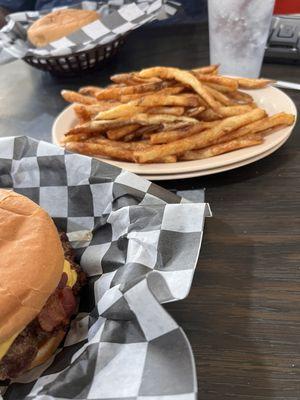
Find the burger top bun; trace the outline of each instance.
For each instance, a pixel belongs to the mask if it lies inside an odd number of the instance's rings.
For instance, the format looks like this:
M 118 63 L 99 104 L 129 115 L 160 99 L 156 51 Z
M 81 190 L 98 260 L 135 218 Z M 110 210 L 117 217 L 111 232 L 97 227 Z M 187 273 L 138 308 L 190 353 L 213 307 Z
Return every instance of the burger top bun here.
M 57 40 L 74 32 L 84 26 L 98 19 L 99 15 L 97 12 L 88 10 L 68 9 L 62 9 L 48 14 L 42 17 L 31 25 L 27 32 L 28 39 L 35 47 L 42 47 L 53 41 Z
M 59 283 L 63 271 L 64 255 L 60 239 L 56 228 L 50 216 L 39 206 L 27 198 L 12 191 L 0 189 L 0 252 L 1 256 L 0 271 L 0 343 L 4 342 L 24 329 L 39 313 L 44 305 Z

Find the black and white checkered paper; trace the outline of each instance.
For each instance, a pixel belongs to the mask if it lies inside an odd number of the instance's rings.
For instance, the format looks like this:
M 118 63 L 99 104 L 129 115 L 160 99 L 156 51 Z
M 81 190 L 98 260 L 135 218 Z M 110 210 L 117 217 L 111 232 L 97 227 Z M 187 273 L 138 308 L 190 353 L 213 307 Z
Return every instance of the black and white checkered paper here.
M 205 216 L 211 214 L 206 203 L 190 203 L 138 176 L 92 158 L 76 154 L 66 153 L 63 149 L 48 143 L 23 137 L 0 138 L 0 188 L 10 188 L 30 198 L 44 208 L 53 218 L 58 228 L 66 231 L 82 267 L 89 277 L 88 289 L 81 295 L 83 306 L 73 321 L 63 346 L 47 364 L 37 368 L 2 390 L 5 400 L 33 399 L 40 400 L 90 399 L 97 400 L 111 399 L 134 400 L 192 400 L 196 399 L 197 385 L 193 355 L 188 341 L 183 331 L 160 304 L 181 299 L 188 295 L 199 253 Z
M 118 38 L 127 34 L 143 25 L 156 19 L 165 19 L 175 14 L 179 6 L 177 2 L 170 0 L 139 0 L 136 2 L 125 0 L 107 0 L 109 1 L 94 2 L 86 1 L 71 7 L 81 9 L 96 10 L 101 15 L 99 19 L 83 27 L 77 31 L 63 38 L 52 42 L 48 45 L 42 48 L 34 48 L 27 40 L 27 30 L 31 24 L 37 20 L 42 16 L 57 9 L 42 11 L 21 12 L 10 14 L 7 18 L 8 23 L 0 32 L 0 64 L 15 60 L 16 59 L 32 55 L 39 57 L 64 56 L 93 48 L 97 45 L 106 45 Z

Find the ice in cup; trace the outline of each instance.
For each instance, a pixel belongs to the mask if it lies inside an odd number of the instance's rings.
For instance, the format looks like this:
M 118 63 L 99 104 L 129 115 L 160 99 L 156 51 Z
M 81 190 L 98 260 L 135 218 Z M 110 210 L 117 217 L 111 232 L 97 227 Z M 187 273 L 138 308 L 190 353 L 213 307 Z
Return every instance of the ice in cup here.
M 223 74 L 257 78 L 259 76 L 274 7 L 275 0 L 208 0 L 209 20 L 210 60 L 212 64 L 221 63 L 220 73 Z

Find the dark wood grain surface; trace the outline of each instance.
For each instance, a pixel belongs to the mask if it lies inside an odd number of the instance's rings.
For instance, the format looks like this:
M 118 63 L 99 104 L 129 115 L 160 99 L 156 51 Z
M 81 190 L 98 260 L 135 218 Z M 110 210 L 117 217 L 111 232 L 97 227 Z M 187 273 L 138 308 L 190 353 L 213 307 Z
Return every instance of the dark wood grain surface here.
M 206 187 L 206 199 L 210 202 L 214 215 L 207 223 L 199 263 L 190 295 L 186 300 L 168 305 L 168 309 L 188 335 L 195 354 L 199 386 L 199 398 L 203 400 L 225 400 L 229 399 L 252 400 L 300 400 L 300 158 L 300 127 L 298 123 L 291 138 L 281 149 L 265 159 L 233 171 L 211 176 L 180 181 L 168 181 L 161 184 L 170 189 L 194 189 Z M 208 63 L 208 38 L 206 25 L 188 25 L 147 28 L 133 33 L 119 55 L 106 66 L 104 70 L 82 77 L 60 80 L 33 69 L 20 62 L 0 67 L 0 135 L 26 134 L 39 139 L 51 140 L 50 131 L 53 120 L 65 105 L 58 94 L 61 88 L 75 88 L 81 85 L 92 83 L 106 84 L 111 73 L 132 70 L 156 64 L 189 67 Z M 300 67 L 296 66 L 265 64 L 262 75 L 272 78 L 300 82 Z M 288 92 L 299 108 L 300 102 L 300 92 Z

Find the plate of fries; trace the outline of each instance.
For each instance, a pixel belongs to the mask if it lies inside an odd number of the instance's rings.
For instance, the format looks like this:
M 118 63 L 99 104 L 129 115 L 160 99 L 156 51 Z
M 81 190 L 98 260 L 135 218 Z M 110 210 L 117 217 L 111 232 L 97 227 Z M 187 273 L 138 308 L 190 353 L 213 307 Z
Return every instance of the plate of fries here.
M 189 174 L 207 175 L 229 169 L 255 161 L 272 153 L 286 141 L 291 133 L 296 119 L 297 112 L 293 101 L 282 91 L 272 86 L 273 81 L 266 79 L 251 79 L 218 75 L 218 65 L 212 65 L 190 70 L 186 70 L 170 67 L 154 67 L 135 72 L 119 74 L 111 77 L 112 84 L 104 88 L 93 86 L 81 87 L 78 92 L 66 90 L 61 91 L 63 98 L 72 104 L 57 117 L 52 130 L 53 142 L 71 151 L 92 156 L 146 177 L 154 175 L 159 179 L 170 179 L 177 174 L 176 180 Z

